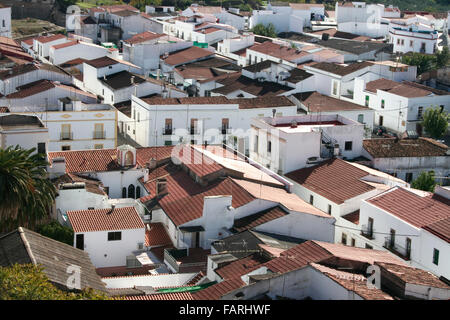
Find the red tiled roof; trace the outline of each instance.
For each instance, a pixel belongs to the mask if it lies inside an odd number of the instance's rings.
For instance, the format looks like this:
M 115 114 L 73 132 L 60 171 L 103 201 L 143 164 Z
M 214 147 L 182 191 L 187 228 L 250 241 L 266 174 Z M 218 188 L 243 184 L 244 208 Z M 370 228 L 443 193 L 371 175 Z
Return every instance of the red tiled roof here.
M 357 110 L 370 110 L 369 108 L 347 101 L 320 94 L 315 91 L 312 92 L 307 92 L 297 93 L 293 96 L 298 99 L 303 105 L 307 107 L 310 112 L 316 113 L 328 111 L 334 111 Z
M 73 46 L 78 44 L 80 42 L 77 40 L 73 41 L 72 41 L 56 45 L 52 46 L 55 50 L 68 47 Z
M 145 228 L 145 227 L 138 213 L 134 207 L 122 207 L 124 208 L 106 209 L 85 210 L 75 211 L 68 211 L 67 216 L 75 233 L 83 232 L 110 231 L 111 230 L 138 229 Z
M 67 39 L 67 37 L 65 35 L 61 34 L 54 34 L 56 35 L 47 36 L 43 36 L 35 38 L 36 41 L 42 43 L 46 43 L 62 39 Z
M 324 197 L 337 204 L 342 204 L 346 200 L 373 190 L 374 187 L 360 180 L 369 174 L 368 173 L 340 159 L 329 159 L 315 166 L 287 173 L 286 176 L 308 189 L 319 194 Z
M 267 261 L 267 259 L 263 258 L 258 254 L 253 254 L 249 256 L 232 262 L 220 268 L 213 270 L 221 277 L 225 280 L 239 277 L 252 271 L 258 268 L 259 266 Z
M 370 92 L 376 93 L 378 89 L 384 91 L 404 97 L 409 98 L 423 97 L 428 96 L 432 94 L 441 95 L 449 95 L 450 93 L 422 85 L 407 81 L 397 82 L 383 78 L 366 83 L 366 90 Z
M 213 285 L 202 290 L 196 292 L 192 294 L 195 300 L 218 300 L 224 295 L 245 285 L 245 283 L 239 278 L 232 278 Z
M 283 273 L 291 271 L 298 269 L 307 265 L 311 262 L 318 262 L 332 257 L 332 255 L 325 249 L 319 245 L 312 241 L 307 241 L 281 253 L 280 257 L 273 259 L 263 265 L 274 272 Z
M 350 213 L 343 216 L 341 217 L 357 225 L 359 224 L 360 210 L 356 210 L 356 211 Z
M 386 271 L 403 282 L 405 283 L 414 284 L 433 287 L 434 288 L 440 288 L 450 290 L 450 286 L 431 273 L 421 269 L 408 266 L 402 266 L 390 263 L 376 262 L 375 264 L 381 267 L 381 269 Z
M 450 217 L 443 219 L 428 225 L 423 228 L 424 229 L 438 237 L 449 243 L 450 243 Z
M 349 65 L 343 65 L 335 63 L 325 62 L 320 62 L 312 65 L 309 67 L 321 70 L 334 74 L 342 76 L 344 76 L 365 68 L 369 67 L 373 65 L 371 62 L 367 61 L 362 61 L 364 62 L 359 62 L 353 63 Z
M 283 217 L 289 213 L 286 212 L 278 206 L 263 211 L 241 218 L 234 221 L 233 227 L 237 232 L 241 232 L 271 221 L 279 218 Z
M 161 223 L 151 223 L 148 225 L 150 228 L 150 230 L 146 229 L 146 234 L 145 245 L 148 246 L 159 246 L 172 245 L 172 242 L 163 224 Z
M 19 91 L 12 93 L 6 96 L 6 98 L 11 99 L 19 99 L 27 97 L 55 88 L 55 86 L 54 82 L 47 80 L 41 80 L 34 82 L 22 87 Z
M 35 38 L 29 38 L 31 39 L 23 40 L 21 42 L 26 44 L 30 46 L 31 45 L 33 45 L 34 39 Z
M 197 150 L 191 146 L 178 146 L 172 153 L 173 158 L 179 161 L 198 177 L 201 178 L 206 176 L 217 172 L 223 170 L 223 166 L 219 164 L 207 156 Z
M 191 293 L 189 292 L 175 292 L 173 293 L 161 293 L 145 295 L 129 296 L 124 297 L 124 300 L 194 300 Z
M 270 41 L 265 41 L 265 42 L 251 46 L 248 50 L 251 50 L 262 53 L 288 61 L 292 61 L 301 58 L 305 56 L 310 55 L 310 53 L 286 46 L 279 45 Z
M 136 157 L 137 163 L 141 166 L 146 166 L 152 158 L 156 159 L 158 163 L 159 162 L 171 158 L 174 146 L 158 146 L 154 147 L 150 147 L 138 148 L 136 150 Z
M 64 157 L 66 164 L 66 173 L 86 172 L 107 171 L 121 169 L 117 161 L 117 149 L 96 149 L 94 150 L 61 151 L 59 152 L 48 152 L 48 158 L 51 165 L 53 159 L 59 157 Z
M 385 192 L 367 200 L 367 202 L 392 214 L 406 222 L 420 228 L 442 221 L 450 217 L 450 206 L 447 204 L 429 195 L 423 197 L 405 189 L 400 187 L 395 187 Z
M 398 157 L 427 157 L 446 156 L 448 148 L 448 146 L 430 138 L 419 137 L 418 139 L 399 139 L 391 138 L 373 139 L 363 140 L 363 147 L 369 154 L 375 158 Z
M 147 31 L 134 35 L 130 38 L 124 41 L 127 43 L 130 44 L 135 44 L 140 43 L 151 40 L 159 38 L 165 36 L 165 34 L 160 34 L 149 31 Z
M 169 57 L 164 60 L 164 63 L 175 66 L 179 65 L 199 59 L 214 55 L 214 53 L 208 50 L 204 49 L 195 46 L 191 46 L 193 47 L 169 54 Z
M 102 68 L 110 65 L 114 65 L 120 63 L 116 60 L 105 56 L 99 58 L 86 61 L 84 62 L 96 68 Z

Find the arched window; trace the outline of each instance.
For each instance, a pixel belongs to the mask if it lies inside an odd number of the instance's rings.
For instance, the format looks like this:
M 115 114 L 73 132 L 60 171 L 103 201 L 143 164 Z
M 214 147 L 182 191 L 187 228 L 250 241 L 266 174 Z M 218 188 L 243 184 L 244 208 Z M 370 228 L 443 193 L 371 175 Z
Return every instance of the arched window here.
M 133 165 L 134 161 L 134 157 L 132 152 L 131 151 L 127 151 L 125 155 L 125 166 L 128 166 Z
M 122 192 L 122 198 L 126 198 L 127 194 L 127 190 L 126 187 L 123 187 Z
M 128 188 L 128 198 L 133 198 L 134 200 L 135 196 L 135 186 L 132 184 L 130 184 Z
M 140 186 L 137 186 L 136 189 L 136 199 L 140 198 L 141 196 L 141 190 Z

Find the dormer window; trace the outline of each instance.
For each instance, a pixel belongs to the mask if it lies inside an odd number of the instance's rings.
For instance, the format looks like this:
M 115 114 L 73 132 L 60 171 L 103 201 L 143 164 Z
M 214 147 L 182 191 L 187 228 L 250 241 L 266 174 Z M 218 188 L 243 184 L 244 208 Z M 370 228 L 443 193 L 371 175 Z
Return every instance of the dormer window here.
M 131 151 L 127 151 L 125 154 L 125 166 L 129 166 L 133 165 L 134 161 L 134 156 L 132 152 Z

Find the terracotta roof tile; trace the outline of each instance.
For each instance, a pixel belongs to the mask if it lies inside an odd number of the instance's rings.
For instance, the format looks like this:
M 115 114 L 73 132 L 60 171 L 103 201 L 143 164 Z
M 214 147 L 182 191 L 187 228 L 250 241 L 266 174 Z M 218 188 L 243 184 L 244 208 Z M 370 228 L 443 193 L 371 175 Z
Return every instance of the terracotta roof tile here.
M 55 50 L 56 50 L 64 48 L 73 46 L 78 44 L 80 42 L 77 40 L 73 41 L 72 41 L 56 45 L 52 46 Z
M 423 228 L 424 229 L 440 238 L 449 243 L 450 243 L 450 217 L 443 219 L 435 222 L 428 225 Z
M 149 31 L 147 31 L 134 35 L 130 38 L 124 41 L 127 43 L 130 44 L 136 44 L 148 41 L 159 38 L 167 35 L 163 34 L 160 34 Z
M 350 102 L 324 95 L 321 94 L 315 91 L 311 92 L 307 92 L 297 93 L 293 95 L 296 98 L 305 106 L 307 107 L 310 112 L 316 113 L 330 111 L 360 110 L 370 110 L 369 108 Z
M 447 204 L 430 195 L 422 197 L 412 192 L 400 187 L 395 187 L 385 192 L 367 200 L 367 202 L 392 214 L 406 222 L 420 228 L 430 225 L 439 221 L 450 217 L 450 206 Z
M 169 54 L 169 57 L 164 60 L 164 63 L 168 65 L 176 66 L 189 62 L 199 59 L 208 57 L 214 55 L 214 53 L 208 50 L 204 49 L 194 46 L 190 47 L 190 48 L 179 51 Z
M 10 94 L 6 96 L 6 98 L 11 99 L 19 99 L 35 95 L 42 92 L 55 88 L 55 83 L 51 81 L 47 80 L 40 80 L 35 82 L 25 85 L 27 86 L 21 86 L 19 91 Z
M 150 223 L 148 225 L 150 229 L 146 229 L 145 245 L 148 246 L 161 246 L 172 245 L 172 242 L 163 224 L 161 223 Z
M 256 269 L 268 260 L 264 258 L 259 254 L 253 254 L 249 256 L 232 262 L 222 267 L 215 269 L 214 272 L 218 274 L 221 278 L 225 280 L 239 277 L 252 271 Z
M 373 190 L 375 188 L 360 179 L 368 175 L 368 173 L 340 159 L 330 159 L 312 167 L 302 169 L 287 173 L 286 176 L 306 188 L 321 195 L 337 204 L 345 203 L 344 201 Z
M 369 61 L 365 61 L 363 62 L 357 62 L 346 66 L 335 63 L 325 62 L 320 62 L 310 66 L 310 67 L 322 70 L 331 73 L 342 76 L 344 76 L 365 68 L 372 66 L 372 63 L 368 62 Z
M 47 36 L 43 36 L 35 38 L 36 41 L 42 43 L 46 43 L 62 39 L 67 39 L 67 37 L 65 35 L 61 34 L 54 34 L 56 35 Z
M 117 149 L 96 149 L 94 150 L 82 150 L 72 151 L 50 152 L 48 154 L 49 161 L 51 165 L 53 159 L 59 157 L 64 157 L 66 164 L 66 173 L 93 172 L 116 170 L 121 169 L 117 161 Z
M 289 213 L 277 206 L 242 218 L 238 219 L 234 221 L 233 229 L 237 231 L 237 232 L 241 232 L 271 221 L 279 218 L 283 217 Z
M 369 154 L 375 158 L 400 157 L 427 157 L 446 156 L 448 148 L 447 146 L 432 139 L 420 137 L 417 139 L 401 139 L 387 138 L 363 140 L 363 147 Z
M 341 217 L 357 225 L 359 224 L 360 210 L 356 210 L 356 211 L 349 213 Z
M 397 82 L 383 78 L 375 80 L 366 83 L 366 90 L 370 92 L 376 93 L 378 89 L 384 91 L 404 97 L 409 98 L 423 97 L 428 96 L 432 94 L 439 95 L 449 95 L 450 93 L 440 90 L 436 89 L 412 82 L 406 81 L 401 82 Z
M 105 56 L 99 58 L 86 61 L 84 62 L 96 68 L 102 68 L 107 66 L 114 65 L 120 63 L 116 60 Z
M 152 300 L 194 300 L 192 294 L 189 292 L 176 292 L 172 293 L 161 293 L 145 295 L 128 296 L 124 297 L 124 300 L 147 300 L 145 301 Z
M 278 58 L 289 61 L 293 61 L 311 54 L 308 52 L 286 46 L 279 45 L 270 41 L 266 41 L 260 44 L 256 44 L 247 49 L 272 56 Z
M 121 208 L 109 209 L 110 208 L 103 209 L 72 211 L 67 211 L 67 215 L 70 222 L 75 233 L 85 232 L 108 231 L 130 229 L 143 229 L 146 228 L 138 213 L 134 207 L 125 207 Z
M 209 287 L 202 290 L 196 292 L 192 294 L 195 300 L 219 300 L 222 296 L 227 294 L 230 292 L 240 288 L 246 284 L 239 278 L 232 278 L 213 285 Z

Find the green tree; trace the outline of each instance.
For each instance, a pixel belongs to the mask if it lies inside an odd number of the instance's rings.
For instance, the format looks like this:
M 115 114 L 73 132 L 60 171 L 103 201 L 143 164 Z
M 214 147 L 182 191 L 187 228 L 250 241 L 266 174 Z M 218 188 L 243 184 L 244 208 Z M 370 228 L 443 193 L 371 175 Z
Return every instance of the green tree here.
M 422 123 L 426 133 L 427 133 L 434 139 L 439 139 L 444 136 L 447 130 L 448 124 L 450 118 L 447 112 L 438 107 L 433 108 L 429 108 L 425 110 Z
M 72 229 L 68 227 L 66 227 L 54 220 L 51 221 L 51 222 L 47 224 L 41 225 L 37 228 L 37 232 L 45 236 L 50 238 L 67 244 L 73 246 L 73 243 L 74 233 Z
M 21 149 L 19 146 L 11 147 L 4 149 L 0 149 L 0 231 L 9 231 L 19 226 L 23 226 L 29 228 L 34 229 L 38 223 L 48 216 L 56 194 L 56 189 L 49 179 L 46 170 L 47 163 L 45 154 L 35 153 L 35 148 L 28 150 Z
M 423 54 L 415 52 L 411 53 L 409 53 L 403 56 L 402 55 L 401 62 L 413 66 L 417 66 L 417 74 L 421 74 L 432 69 L 434 67 L 435 63 L 436 57 L 432 55 Z
M 63 291 L 57 288 L 51 283 L 41 267 L 30 264 L 17 264 L 7 267 L 0 267 L 0 300 L 106 300 L 110 299 L 107 295 L 89 288 L 76 293 Z
M 447 66 L 450 62 L 450 52 L 448 47 L 446 46 L 442 49 L 443 50 L 436 53 L 436 66 L 437 68 L 441 68 Z
M 436 185 L 434 172 L 432 171 L 428 172 L 422 171 L 416 179 L 411 182 L 411 186 L 412 188 L 421 190 L 425 191 L 434 192 L 434 189 Z
M 275 37 L 277 36 L 274 25 L 271 23 L 270 23 L 266 26 L 265 26 L 262 24 L 257 24 L 252 30 L 253 33 L 257 35 L 265 36 L 270 37 Z

